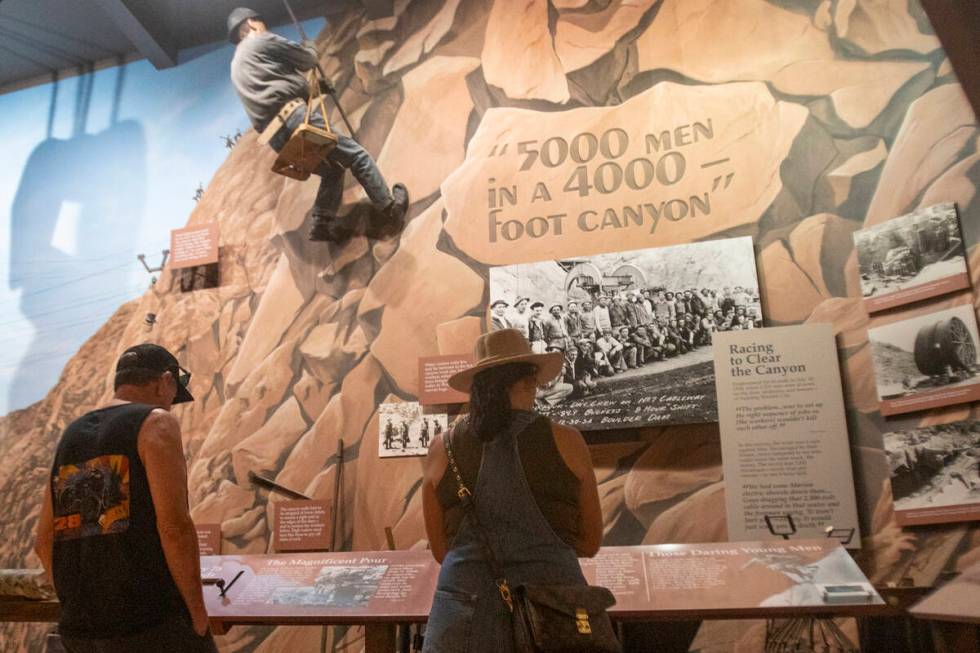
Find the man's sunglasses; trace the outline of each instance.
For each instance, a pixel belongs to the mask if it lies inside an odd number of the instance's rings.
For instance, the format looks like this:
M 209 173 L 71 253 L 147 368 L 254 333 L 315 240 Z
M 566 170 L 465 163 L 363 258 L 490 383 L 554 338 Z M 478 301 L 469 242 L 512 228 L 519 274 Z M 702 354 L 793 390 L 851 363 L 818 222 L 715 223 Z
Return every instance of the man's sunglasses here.
M 178 365 L 176 370 L 172 369 L 170 370 L 173 375 L 180 385 L 187 388 L 191 377 L 191 373 L 185 369 Z

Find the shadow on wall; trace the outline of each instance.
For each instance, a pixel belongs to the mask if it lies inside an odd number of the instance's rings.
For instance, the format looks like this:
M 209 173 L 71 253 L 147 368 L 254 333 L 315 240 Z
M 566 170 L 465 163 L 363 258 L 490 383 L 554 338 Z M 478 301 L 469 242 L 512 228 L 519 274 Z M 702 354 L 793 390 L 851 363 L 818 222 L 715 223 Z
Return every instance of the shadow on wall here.
M 63 366 L 66 351 L 76 351 L 105 319 L 93 322 L 91 312 L 79 298 L 107 297 L 124 289 L 135 255 L 136 232 L 141 220 L 147 184 L 147 149 L 144 128 L 138 121 L 117 119 L 124 81 L 125 66 L 119 66 L 109 127 L 95 133 L 85 133 L 94 75 L 90 72 L 78 78 L 72 135 L 66 139 L 52 137 L 54 118 L 58 104 L 58 80 L 54 80 L 49 112 L 47 137 L 32 150 L 22 173 L 11 210 L 10 290 L 20 290 L 19 309 L 35 331 L 11 380 L 7 406 L 19 409 L 40 398 L 39 393 L 55 384 Z

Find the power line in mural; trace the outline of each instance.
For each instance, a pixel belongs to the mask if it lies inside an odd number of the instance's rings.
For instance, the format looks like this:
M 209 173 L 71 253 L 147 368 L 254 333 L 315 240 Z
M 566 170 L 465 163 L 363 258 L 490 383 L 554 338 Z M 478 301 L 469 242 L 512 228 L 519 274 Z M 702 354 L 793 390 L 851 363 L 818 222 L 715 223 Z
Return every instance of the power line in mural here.
M 118 307 L 110 312 L 103 312 L 85 319 L 59 325 L 53 325 L 48 329 L 40 330 L 30 336 L 25 336 L 5 338 L 0 339 L 0 342 L 10 341 L 7 344 L 12 345 L 22 341 L 28 337 L 35 336 L 50 336 L 54 339 L 63 332 L 87 325 L 92 324 L 99 328 L 115 314 L 118 309 Z M 15 357 L 8 359 L 0 359 L 0 365 L 13 364 L 19 360 Z M 72 350 L 67 353 L 71 354 L 77 352 L 80 345 L 76 345 Z M 17 353 L 23 353 L 22 349 Z
M 0 305 L 8 304 L 20 301 L 28 297 L 32 297 L 70 286 L 85 280 L 104 275 L 131 265 L 131 263 L 126 262 L 101 271 L 75 278 L 69 281 L 26 293 L 19 296 L 0 302 Z
M 68 269 L 64 269 L 56 271 L 44 271 L 25 273 L 12 277 L 0 277 L 0 283 L 14 284 L 19 285 L 29 281 L 41 281 L 56 280 L 58 281 L 71 279 L 74 274 L 74 270 Z
M 53 359 L 59 356 L 69 357 L 78 352 L 80 346 L 74 346 L 72 349 L 63 351 L 40 354 L 22 359 L 18 359 L 15 355 L 8 358 L 0 358 L 0 368 L 12 365 L 22 365 L 27 363 Z M 70 327 L 79 327 L 91 324 L 97 325 L 96 330 L 101 327 L 117 312 L 118 307 L 110 312 L 103 313 L 80 320 L 75 321 L 67 325 L 61 325 L 59 330 L 64 330 Z M 16 354 L 18 354 L 22 352 L 10 352 Z
M 103 252 L 99 254 L 85 257 L 74 257 L 69 260 L 59 259 L 52 259 L 18 258 L 18 262 L 29 263 L 58 264 L 70 265 L 74 265 L 79 262 L 102 261 L 111 257 L 124 254 L 128 255 L 133 248 L 130 246 L 123 249 L 107 252 Z M 164 247 L 169 241 L 164 240 L 152 243 L 147 247 L 154 250 L 157 247 Z M 6 264 L 11 261 L 8 259 L 0 259 L 0 264 Z
M 36 355 L 19 360 L 10 360 L 0 361 L 0 371 L 12 371 L 17 368 L 26 365 L 31 365 L 47 361 L 58 359 L 67 359 L 78 353 L 79 349 L 75 348 L 71 350 Z M 86 321 L 89 323 L 107 319 L 108 316 L 97 318 Z
M 31 273 L 26 273 L 13 277 L 0 277 L 0 283 L 14 284 L 20 285 L 26 282 L 53 281 L 71 280 L 74 276 L 76 270 L 68 269 L 63 269 L 58 271 L 51 271 Z
M 142 283 L 121 291 L 117 290 L 108 293 L 86 298 L 86 301 L 74 302 L 70 305 L 72 309 L 102 303 L 127 297 L 131 297 L 145 289 L 145 287 Z M 56 306 L 48 310 L 31 313 L 29 320 L 26 318 L 17 318 L 0 322 L 0 327 L 9 327 L 35 321 L 37 318 L 64 312 L 65 310 L 64 306 Z M 45 329 L 49 329 L 56 325 L 45 325 Z M 10 338 L 0 338 L 1 342 Z M 73 322 L 68 322 L 64 324 L 69 326 Z M 5 331 L 5 335 L 9 335 L 10 331 Z

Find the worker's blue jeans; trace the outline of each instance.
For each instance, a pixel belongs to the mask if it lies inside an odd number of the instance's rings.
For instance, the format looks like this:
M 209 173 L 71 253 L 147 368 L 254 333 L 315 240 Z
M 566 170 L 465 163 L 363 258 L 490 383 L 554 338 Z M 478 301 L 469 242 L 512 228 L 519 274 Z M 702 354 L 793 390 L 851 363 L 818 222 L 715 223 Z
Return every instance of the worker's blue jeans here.
M 316 171 L 321 180 L 313 210 L 314 216 L 329 218 L 336 216 L 342 199 L 344 171 L 349 168 L 375 207 L 384 211 L 392 204 L 392 197 L 386 182 L 371 155 L 359 144 L 351 138 L 337 133 L 338 143 Z M 295 110 L 286 121 L 284 126 L 269 141 L 271 147 L 278 152 L 283 148 L 295 129 L 302 124 L 305 116 L 306 106 L 304 105 Z M 322 128 L 326 126 L 319 105 L 311 113 L 310 124 Z

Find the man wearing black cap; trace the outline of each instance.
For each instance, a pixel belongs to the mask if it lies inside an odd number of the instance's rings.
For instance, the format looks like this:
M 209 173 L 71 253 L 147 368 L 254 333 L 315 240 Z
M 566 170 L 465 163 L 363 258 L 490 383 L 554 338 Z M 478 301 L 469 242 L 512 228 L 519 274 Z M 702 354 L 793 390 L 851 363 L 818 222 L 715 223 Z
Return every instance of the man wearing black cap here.
M 216 653 L 203 600 L 197 535 L 188 510 L 186 469 L 179 423 L 169 411 L 173 404 L 194 400 L 187 387 L 190 376 L 169 351 L 155 344 L 142 344 L 127 349 L 117 361 L 113 398 L 107 405 L 86 414 L 68 425 L 58 444 L 40 515 L 35 549 L 54 583 L 61 606 L 59 626 L 63 644 L 69 653 L 112 651 Z
M 306 113 L 309 88 L 305 73 L 317 65 L 318 54 L 311 45 L 295 43 L 269 31 L 258 13 L 250 9 L 240 7 L 232 11 L 227 20 L 228 39 L 237 46 L 231 65 L 232 82 L 254 127 L 277 153 L 283 148 L 296 128 L 302 124 Z M 338 142 L 316 171 L 321 181 L 313 209 L 313 224 L 309 236 L 310 240 L 339 243 L 346 241 L 352 234 L 352 228 L 338 221 L 337 214 L 342 199 L 344 170 L 350 169 L 372 203 L 392 225 L 401 225 L 408 205 L 407 189 L 398 183 L 390 191 L 373 158 L 352 138 L 337 134 Z M 326 117 L 316 105 L 310 114 L 310 125 L 326 128 Z M 268 128 L 271 134 L 263 133 Z

